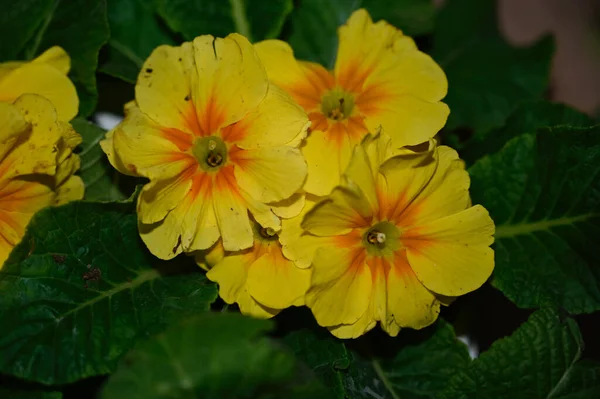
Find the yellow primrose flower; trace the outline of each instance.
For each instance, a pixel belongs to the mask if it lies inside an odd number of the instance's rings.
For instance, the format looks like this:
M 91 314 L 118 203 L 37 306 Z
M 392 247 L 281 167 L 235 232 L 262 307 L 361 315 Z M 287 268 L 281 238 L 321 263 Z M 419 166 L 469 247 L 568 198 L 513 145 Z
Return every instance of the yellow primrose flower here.
M 38 94 L 48 99 L 54 106 L 59 120 L 69 121 L 78 113 L 79 101 L 75 87 L 67 76 L 70 69 L 70 56 L 61 48 L 56 46 L 49 49 L 31 62 L 14 61 L 0 64 L 0 102 L 7 102 L 11 103 L 23 94 L 27 93 Z
M 277 214 L 295 206 L 288 200 L 303 185 L 308 167 L 298 147 L 305 136 L 309 122 L 305 112 L 281 89 L 269 83 L 266 72 L 251 44 L 242 35 L 232 34 L 223 39 L 206 35 L 177 47 L 159 46 L 151 55 L 142 68 L 136 87 L 136 101 L 127 106 L 125 120 L 112 131 L 101 144 L 113 166 L 125 173 L 149 178 L 138 199 L 139 230 L 142 238 L 152 253 L 161 259 L 169 259 L 180 253 L 208 249 L 221 237 L 225 251 L 234 251 L 253 247 L 254 235 L 248 212 L 264 227 L 277 231 L 282 227 Z
M 73 174 L 79 167 L 79 157 L 71 151 L 81 142 L 81 138 L 68 123 L 60 121 L 52 104 L 46 98 L 33 94 L 26 94 L 21 96 L 12 104 L 0 102 L 0 268 L 8 257 L 12 249 L 22 239 L 27 225 L 34 213 L 47 206 L 61 204 L 83 198 L 84 188 L 82 180 Z
M 341 338 L 358 337 L 375 326 L 378 321 L 388 334 L 395 336 L 402 327 L 423 328 L 436 320 L 440 306 L 455 297 L 477 289 L 488 279 L 494 267 L 493 251 L 489 246 L 493 243 L 494 225 L 486 210 L 481 205 L 471 206 L 469 194 L 469 177 L 455 151 L 445 146 L 435 147 L 432 140 L 428 151 L 420 152 L 405 148 L 394 150 L 389 136 L 380 132 L 376 137 L 368 135 L 355 149 L 340 185 L 306 214 L 301 225 L 313 242 L 312 247 L 317 249 L 312 260 L 311 286 L 305 300 L 320 325 L 328 327 L 333 334 Z M 296 241 L 286 240 L 287 253 L 293 261 L 306 257 L 304 238 Z M 314 243 L 320 239 L 324 240 L 320 246 Z
M 219 294 L 227 304 L 237 303 L 242 314 L 260 318 L 271 318 L 287 307 L 304 305 L 304 296 L 309 286 L 310 280 L 310 269 L 297 267 L 294 263 L 284 256 L 277 232 L 269 228 L 265 228 L 253 221 L 253 227 L 255 240 L 252 248 L 237 252 L 224 252 L 220 242 L 210 251 L 205 256 L 210 264 L 215 264 L 208 271 L 207 276 L 210 280 L 219 284 Z M 205 260 L 200 256 L 199 265 Z M 285 219 L 281 231 L 285 231 Z
M 330 72 L 319 64 L 295 60 L 291 47 L 283 41 L 269 40 L 254 45 L 266 68 L 271 81 L 287 91 L 307 112 L 312 123 L 309 136 L 303 149 L 309 168 L 305 191 L 317 195 L 327 195 L 339 182 L 340 175 L 344 171 L 354 147 L 369 132 L 374 132 L 380 125 L 390 133 L 394 147 L 419 144 L 436 135 L 445 123 L 449 112 L 448 107 L 440 101 L 447 93 L 447 80 L 441 68 L 427 55 L 419 51 L 412 39 L 384 21 L 374 23 L 367 12 L 362 9 L 353 13 L 345 25 L 339 28 L 339 47 L 334 70 Z

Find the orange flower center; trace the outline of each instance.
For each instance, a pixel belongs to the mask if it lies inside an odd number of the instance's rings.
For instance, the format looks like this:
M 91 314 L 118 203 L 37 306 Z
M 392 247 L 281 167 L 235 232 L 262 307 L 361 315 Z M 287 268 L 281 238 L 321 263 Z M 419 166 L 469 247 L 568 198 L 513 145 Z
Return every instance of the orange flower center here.
M 222 139 L 216 136 L 209 136 L 207 137 L 200 137 L 195 140 L 192 149 L 192 153 L 196 159 L 200 167 L 206 172 L 214 172 L 224 166 L 227 160 L 228 150 L 226 145 Z
M 389 256 L 401 248 L 400 237 L 400 231 L 396 225 L 388 221 L 383 221 L 377 223 L 367 230 L 363 235 L 362 241 L 363 245 L 369 254 L 377 256 Z
M 354 96 L 346 92 L 339 88 L 335 88 L 325 93 L 321 99 L 321 112 L 328 118 L 335 121 L 339 121 L 347 119 L 351 116 L 354 109 Z

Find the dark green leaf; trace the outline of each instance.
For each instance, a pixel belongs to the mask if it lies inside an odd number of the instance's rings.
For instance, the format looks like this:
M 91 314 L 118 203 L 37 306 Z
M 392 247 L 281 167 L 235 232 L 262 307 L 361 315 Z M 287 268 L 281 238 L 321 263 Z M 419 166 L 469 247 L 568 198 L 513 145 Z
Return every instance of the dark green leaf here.
M 519 307 L 531 308 L 549 304 L 561 307 L 572 313 L 592 312 L 600 309 L 600 248 L 597 244 L 600 234 L 600 128 L 572 128 L 564 126 L 540 129 L 537 134 L 526 134 L 513 139 L 498 153 L 482 158 L 469 169 L 472 178 L 471 191 L 473 202 L 483 204 L 489 211 L 496 224 L 496 264 L 492 283 Z
M 343 379 L 342 375 L 339 371 L 348 368 L 351 356 L 347 351 L 342 341 L 335 338 L 325 330 L 313 331 L 306 329 L 291 332 L 283 338 L 285 342 L 299 359 L 303 361 L 306 365 L 310 367 L 326 386 L 331 388 L 334 393 L 334 397 L 342 399 L 345 397 L 345 390 L 343 386 Z
M 360 8 L 364 8 L 368 10 L 374 21 L 382 19 L 401 29 L 408 35 L 418 35 L 428 33 L 433 29 L 434 10 L 432 1 L 426 0 L 303 0 L 291 16 L 292 32 L 289 40 L 297 58 L 317 62 L 329 68 L 333 67 L 337 51 L 337 30 L 340 25 L 344 24 L 352 12 Z
M 440 395 L 440 399 L 465 399 L 469 398 L 486 399 L 509 398 L 513 399 L 548 398 L 600 398 L 600 365 L 596 363 L 578 361 L 581 355 L 582 345 L 580 333 L 576 323 L 570 317 L 562 320 L 556 312 L 545 308 L 533 314 L 528 321 L 509 337 L 497 341 L 467 368 L 459 372 L 453 377 L 445 391 Z
M 106 132 L 98 126 L 83 119 L 77 118 L 71 122 L 73 127 L 82 136 L 83 141 L 80 147 L 79 154 L 81 158 L 81 165 L 79 173 L 83 180 L 86 186 L 85 195 L 85 199 L 89 200 L 102 201 L 123 200 L 129 197 L 135 189 L 136 184 L 142 183 L 141 179 L 137 179 L 133 177 L 122 175 L 111 166 L 106 156 L 98 143 L 103 139 Z
M 439 13 L 436 22 L 433 39 L 434 48 L 433 56 L 445 71 L 449 82 L 449 90 L 445 101 L 451 110 L 446 128 L 468 127 L 473 129 L 478 133 L 502 126 L 519 102 L 542 98 L 548 84 L 550 63 L 554 48 L 553 42 L 549 37 L 528 48 L 514 48 L 504 41 L 497 29 L 496 0 L 448 0 Z
M 63 395 L 59 392 L 43 392 L 35 390 L 18 390 L 8 389 L 0 387 L 0 398 L 13 399 L 61 399 Z
M 106 0 L 53 0 L 52 5 L 44 15 L 42 24 L 27 45 L 24 51 L 26 58 L 31 59 L 53 46 L 58 45 L 65 49 L 71 58 L 72 64 L 70 76 L 76 86 L 80 102 L 79 114 L 84 117 L 90 115 L 96 106 L 97 95 L 95 74 L 98 63 L 98 56 L 100 49 L 107 41 L 109 34 L 106 13 Z
M 292 11 L 293 5 L 292 0 L 241 0 L 219 1 L 193 0 L 158 0 L 160 14 L 174 31 L 182 34 L 187 40 L 191 40 L 200 35 L 211 34 L 217 37 L 224 37 L 233 32 L 239 33 L 245 36 L 251 41 L 257 41 L 270 38 L 275 38 L 280 32 L 286 17 Z
M 142 0 L 108 0 L 108 20 L 111 34 L 107 51 L 107 61 L 100 67 L 101 71 L 132 83 L 136 82 L 138 73 L 145 60 L 156 46 L 175 43 L 170 34 L 156 13 L 154 2 Z
M 17 59 L 19 54 L 23 49 L 27 41 L 31 39 L 36 31 L 43 22 L 53 6 L 54 0 L 0 0 L 0 33 L 0 37 L 3 38 L 0 42 L 0 61 L 3 62 Z
M 97 203 L 75 202 L 60 207 L 44 209 L 34 216 L 22 241 L 13 251 L 0 273 L 0 372 L 21 378 L 48 384 L 65 384 L 85 377 L 113 372 L 119 358 L 132 346 L 135 340 L 161 330 L 168 324 L 192 313 L 207 310 L 216 296 L 216 288 L 202 273 L 164 275 L 155 268 L 160 265 L 161 270 L 173 272 L 182 264 L 176 261 L 162 262 L 150 255 L 139 238 L 133 200 L 119 203 Z
M 344 375 L 344 384 L 348 398 L 384 398 L 395 399 L 432 398 L 443 389 L 451 377 L 469 364 L 470 360 L 467 350 L 463 343 L 457 340 L 451 326 L 440 320 L 434 326 L 419 332 L 410 331 L 402 332 L 395 342 L 407 342 L 404 346 L 400 348 L 394 357 L 390 357 L 378 359 L 372 358 L 366 359 L 355 353 L 353 362 L 348 370 Z
M 460 157 L 470 164 L 485 155 L 499 151 L 509 140 L 519 135 L 529 133 L 535 133 L 537 128 L 561 125 L 572 126 L 592 126 L 593 122 L 590 117 L 564 105 L 545 101 L 534 101 L 521 104 L 516 110 L 508 119 L 505 126 L 476 136 L 460 148 Z
M 102 395 L 103 399 L 118 399 L 201 398 L 205 399 L 216 398 L 329 398 L 329 394 L 320 385 L 310 371 L 297 362 L 293 355 L 262 336 L 271 326 L 270 322 L 248 318 L 232 313 L 206 313 L 190 319 L 139 345 L 123 359 L 116 372 L 109 380 Z

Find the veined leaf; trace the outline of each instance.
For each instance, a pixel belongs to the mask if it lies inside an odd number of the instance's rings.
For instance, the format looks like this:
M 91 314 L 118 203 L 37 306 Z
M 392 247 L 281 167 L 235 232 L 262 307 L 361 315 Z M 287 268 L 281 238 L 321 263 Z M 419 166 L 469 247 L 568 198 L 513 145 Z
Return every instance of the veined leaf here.
M 292 0 L 270 0 L 266 2 L 262 0 L 230 0 L 226 1 L 186 0 L 159 0 L 159 12 L 171 29 L 182 34 L 187 40 L 191 40 L 200 35 L 209 34 L 218 37 L 224 37 L 233 32 L 239 33 L 248 38 L 251 42 L 269 38 L 275 38 L 280 32 L 286 17 L 292 11 L 293 5 Z
M 582 342 L 579 330 L 574 320 L 567 318 L 563 320 L 554 310 L 544 309 L 533 314 L 528 321 L 509 337 L 497 341 L 468 367 L 454 376 L 445 390 L 439 397 L 440 399 L 473 398 L 481 399 L 512 398 L 516 399 L 551 398 L 590 399 L 600 397 L 600 363 L 580 360 L 582 349 Z
M 111 373 L 122 355 L 140 338 L 162 330 L 167 325 L 187 315 L 207 310 L 217 295 L 216 287 L 201 273 L 184 274 L 167 274 L 178 270 L 177 260 L 162 262 L 150 255 L 139 237 L 133 201 L 117 203 L 97 203 L 75 202 L 59 207 L 42 210 L 34 216 L 21 243 L 15 247 L 0 273 L 0 373 L 48 384 L 66 384 L 90 376 Z
M 395 356 L 382 358 L 365 358 L 356 353 L 350 367 L 344 375 L 344 385 L 347 397 L 351 399 L 366 398 L 401 399 L 433 398 L 443 389 L 451 377 L 470 363 L 470 359 L 466 346 L 456 339 L 453 328 L 441 319 L 435 325 L 420 331 L 403 331 L 395 340 L 399 347 Z
M 445 387 L 451 376 L 471 362 L 465 345 L 456 339 L 452 327 L 440 319 L 434 326 L 420 331 L 408 330 L 402 331 L 398 337 L 373 340 L 373 333 L 354 341 L 342 341 L 321 330 L 312 331 L 303 329 L 289 334 L 282 339 L 293 350 L 297 357 L 306 363 L 329 389 L 334 390 L 330 398 L 347 399 L 393 399 L 402 398 L 413 399 L 432 398 Z
M 407 35 L 418 35 L 428 33 L 433 29 L 434 11 L 433 3 L 428 0 L 303 0 L 290 16 L 292 33 L 288 40 L 293 49 L 297 58 L 317 62 L 328 68 L 333 68 L 338 47 L 337 31 L 338 27 L 344 24 L 352 12 L 360 8 L 366 8 L 375 22 L 382 19 L 399 28 Z
M 548 304 L 561 307 L 571 313 L 589 313 L 600 309 L 600 248 L 596 244 L 600 236 L 600 128 L 574 128 L 560 126 L 541 129 L 535 134 L 526 134 L 513 139 L 498 153 L 482 158 L 469 169 L 472 180 L 471 191 L 473 202 L 483 204 L 489 211 L 496 224 L 496 264 L 492 283 L 519 307 L 533 308 Z
M 116 372 L 109 380 L 102 394 L 103 399 L 113 399 L 212 398 L 254 398 L 258 399 L 275 398 L 330 398 L 329 393 L 317 382 L 316 378 L 297 361 L 292 354 L 261 335 L 272 326 L 269 321 L 252 319 L 231 313 L 205 313 L 174 326 L 149 340 L 140 344 L 124 358 Z
M 594 125 L 592 119 L 588 116 L 577 111 L 565 105 L 561 104 L 544 101 L 532 101 L 521 104 L 509 118 L 504 126 L 500 128 L 494 129 L 486 133 L 482 133 L 477 135 L 460 147 L 460 157 L 469 163 L 473 162 L 487 154 L 494 153 L 498 151 L 511 139 L 519 135 L 526 134 L 533 134 L 538 128 L 562 125 L 574 127 L 581 127 Z
M 333 397 L 342 399 L 345 398 L 345 389 L 343 385 L 343 372 L 349 367 L 352 356 L 346 349 L 343 341 L 336 339 L 324 329 L 313 331 L 306 329 L 290 332 L 283 339 L 297 357 L 310 367 L 323 383 L 333 391 Z

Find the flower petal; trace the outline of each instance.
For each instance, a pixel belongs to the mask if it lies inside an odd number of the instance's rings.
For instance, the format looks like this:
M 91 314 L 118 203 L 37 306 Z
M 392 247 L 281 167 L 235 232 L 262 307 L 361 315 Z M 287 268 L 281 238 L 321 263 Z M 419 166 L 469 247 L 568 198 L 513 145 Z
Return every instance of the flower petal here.
M 167 214 L 178 206 L 189 192 L 192 185 L 191 179 L 187 176 L 180 176 L 165 180 L 157 180 L 147 183 L 143 188 L 138 198 L 137 209 L 138 217 L 141 223 L 146 224 L 153 224 L 159 222 L 165 218 Z
M 12 150 L 19 137 L 26 135 L 31 127 L 31 126 L 23 117 L 19 109 L 11 104 L 0 102 L 0 161 Z
M 37 211 L 51 205 L 55 195 L 48 185 L 32 180 L 30 181 L 15 179 L 5 183 L 0 191 L 0 268 L 9 255 L 13 247 L 19 243 L 24 235 L 26 226 Z
M 241 313 L 250 316 L 258 318 L 269 318 L 279 313 L 279 310 L 270 309 L 262 306 L 249 295 L 246 284 L 248 267 L 255 261 L 254 253 L 249 254 L 229 255 L 225 257 L 206 274 L 210 280 L 219 283 L 219 294 L 224 301 L 229 304 L 238 303 Z
M 254 199 L 248 194 L 241 190 L 240 192 L 249 210 L 256 222 L 257 222 L 264 228 L 271 228 L 275 231 L 279 231 L 281 228 L 281 221 L 278 216 L 274 213 L 272 208 L 268 205 Z
M 394 320 L 399 326 L 420 329 L 432 324 L 437 318 L 440 310 L 440 303 L 432 293 L 426 289 L 423 285 L 417 278 L 409 264 L 405 254 L 396 254 L 387 277 L 388 309 Z
M 371 163 L 363 146 L 359 145 L 354 148 L 352 156 L 346 169 L 344 175 L 356 183 L 369 202 L 371 208 L 375 212 L 377 212 L 379 207 L 376 189 L 376 184 L 375 175 L 371 167 Z
M 223 246 L 226 251 L 236 251 L 251 247 L 253 244 L 253 233 L 248 214 L 248 209 L 239 191 L 233 175 L 233 171 L 229 168 L 224 168 L 217 173 L 215 180 L 215 189 L 213 192 L 213 204 L 223 243 Z
M 78 113 L 79 101 L 75 87 L 68 77 L 58 69 L 51 65 L 42 63 L 32 62 L 22 65 L 6 75 L 0 82 L 0 101 L 12 102 L 24 94 L 37 94 L 49 100 L 55 109 L 59 119 L 63 121 L 69 121 Z
M 347 166 L 353 150 L 353 146 L 348 137 L 344 135 L 337 142 L 329 138 L 331 132 L 326 132 L 315 130 L 310 133 L 305 143 L 301 148 L 304 156 L 308 165 L 308 169 L 307 178 L 304 186 L 304 190 L 312 194 L 321 196 L 329 194 L 334 187 L 340 183 L 340 177 L 345 170 Z
M 392 139 L 393 146 L 398 147 L 423 143 L 434 137 L 445 124 L 450 111 L 446 104 L 439 102 L 434 103 L 425 101 L 413 96 L 403 96 L 395 98 L 391 98 L 385 101 L 357 101 L 356 106 L 366 117 L 365 122 L 370 132 L 382 125 Z
M 113 144 L 117 157 L 113 157 L 113 162 L 118 166 L 124 166 L 129 173 L 154 179 L 167 179 L 175 176 L 197 163 L 193 156 L 183 153 L 176 143 L 169 139 L 169 133 L 162 129 L 148 118 L 136 107 L 131 107 L 122 123 L 116 127 L 112 136 Z M 178 140 L 188 139 L 191 147 L 192 136 L 183 133 Z
M 459 159 L 456 151 L 446 146 L 440 146 L 437 151 L 438 155 L 437 169 L 425 187 L 419 191 L 417 196 L 413 197 L 407 208 L 401 213 L 396 213 L 399 215 L 397 219 L 398 224 L 406 226 L 418 226 L 464 210 L 470 205 L 469 189 L 470 181 L 469 176 L 464 167 L 464 162 Z M 416 168 L 415 172 L 420 171 Z
M 15 101 L 14 105 L 20 110 L 26 121 L 32 124 L 33 128 L 26 142 L 22 143 L 11 152 L 5 159 L 0 168 L 8 168 L 8 171 L 3 171 L 3 177 L 15 176 L 36 173 L 54 175 L 56 168 L 56 153 L 58 149 L 57 144 L 62 136 L 63 125 L 58 123 L 56 111 L 50 102 L 45 98 L 35 94 L 24 94 Z M 32 158 L 31 154 L 36 154 Z
M 429 150 L 418 152 L 405 149 L 400 154 L 390 158 L 382 164 L 379 170 L 385 179 L 385 187 L 379 186 L 380 218 L 395 221 L 402 225 L 412 223 L 411 218 L 415 214 L 407 210 L 415 199 L 431 181 L 438 168 L 438 154 L 431 144 Z
M 84 198 L 85 186 L 82 179 L 78 176 L 70 176 L 67 180 L 56 189 L 56 195 L 54 201 L 54 205 L 61 205 L 71 201 L 78 200 Z
M 139 176 L 136 169 L 134 170 L 130 170 L 126 167 L 114 148 L 114 135 L 116 130 L 113 129 L 107 132 L 104 139 L 99 142 L 101 148 L 106 155 L 111 165 L 118 171 L 123 174 L 131 176 Z
M 276 202 L 288 198 L 300 189 L 306 177 L 307 166 L 300 150 L 290 147 L 270 147 L 253 150 L 236 151 L 231 160 L 235 165 L 235 177 L 240 187 L 255 199 L 264 202 Z
M 282 218 L 288 219 L 297 216 L 301 213 L 305 206 L 306 201 L 305 198 L 306 197 L 304 193 L 296 193 L 290 197 L 285 200 L 274 203 L 270 205 L 273 213 Z
M 135 90 L 135 97 L 141 111 L 161 127 L 178 129 L 189 134 L 200 134 L 200 128 L 194 106 L 191 100 L 191 96 L 196 88 L 194 84 L 197 80 L 192 44 L 184 42 L 181 46 L 175 47 L 164 45 L 157 47 L 146 60 L 139 74 Z
M 216 243 L 220 236 L 219 228 L 217 222 L 213 204 L 212 191 L 212 178 L 209 174 L 198 172 L 192 177 L 192 184 L 182 203 L 184 215 L 185 215 L 181 221 L 181 245 L 184 251 L 188 252 L 210 248 Z
M 281 146 L 285 145 L 293 147 L 297 147 L 306 136 L 309 124 L 308 117 L 302 108 L 296 104 L 288 94 L 278 87 L 271 84 L 263 101 L 253 110 L 238 122 L 227 127 L 222 133 L 223 140 L 234 143 L 241 148 L 248 149 L 257 149 L 263 147 Z
M 202 131 L 207 135 L 214 133 L 220 128 L 236 122 L 255 109 L 265 98 L 269 85 L 266 72 L 254 48 L 246 38 L 238 34 L 233 33 L 224 38 L 215 38 L 209 35 L 197 37 L 193 42 L 195 61 L 198 73 L 198 90 L 192 94 Z
M 283 309 L 291 306 L 299 300 L 303 298 L 310 285 L 311 272 L 310 269 L 301 269 L 295 266 L 294 263 L 284 258 L 278 245 L 272 245 L 269 253 L 264 254 L 251 265 L 248 271 L 247 287 L 250 294 L 253 298 L 261 304 L 267 307 L 277 309 Z
M 487 211 L 480 204 L 458 213 L 423 225 L 406 230 L 401 237 L 402 244 L 406 246 L 409 263 L 419 280 L 430 290 L 436 293 L 447 296 L 459 296 L 479 288 L 488 278 L 491 274 L 494 266 L 494 251 L 489 247 L 493 242 L 494 224 Z
M 364 251 L 344 248 L 326 247 L 317 251 L 313 263 L 313 273 L 311 281 L 311 286 L 306 296 L 306 304 L 312 311 L 319 325 L 324 326 L 336 326 L 342 324 L 354 324 L 367 310 L 372 288 L 371 272 L 365 261 Z
M 335 83 L 332 76 L 321 66 L 317 64 L 305 62 L 298 62 L 294 57 L 293 51 L 289 44 L 279 40 L 267 40 L 255 44 L 254 46 L 262 61 L 267 71 L 270 81 L 283 89 L 291 95 L 297 103 L 305 109 L 310 110 L 316 108 L 320 103 L 322 94 L 327 90 L 333 88 Z
M 334 189 L 332 193 L 320 202 L 306 214 L 301 226 L 309 233 L 319 236 L 332 236 L 343 235 L 358 227 L 365 227 L 369 225 L 373 215 L 371 207 L 367 199 L 359 188 L 350 182 L 343 186 L 339 186 Z
M 356 91 L 360 90 L 364 81 L 379 65 L 383 56 L 390 53 L 395 41 L 404 37 L 401 31 L 384 21 L 374 23 L 366 10 L 360 8 L 350 16 L 345 24 L 338 29 L 339 45 L 335 67 L 335 74 L 339 84 L 345 89 L 351 91 Z
M 350 338 L 356 338 L 364 334 L 373 328 L 380 321 L 382 328 L 392 336 L 396 336 L 400 329 L 395 326 L 391 328 L 388 327 L 387 297 L 386 276 L 386 272 L 383 267 L 384 260 L 379 257 L 372 257 L 366 260 L 370 268 L 372 278 L 373 286 L 369 300 L 369 305 L 366 311 L 359 320 L 352 324 L 345 324 L 329 328 L 330 332 L 336 337 L 345 339 Z
M 33 60 L 32 63 L 38 63 L 50 65 L 65 75 L 69 73 L 71 66 L 71 61 L 69 56 L 67 52 L 62 48 L 58 46 L 53 46 L 45 51 L 40 55 Z

